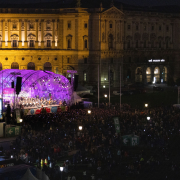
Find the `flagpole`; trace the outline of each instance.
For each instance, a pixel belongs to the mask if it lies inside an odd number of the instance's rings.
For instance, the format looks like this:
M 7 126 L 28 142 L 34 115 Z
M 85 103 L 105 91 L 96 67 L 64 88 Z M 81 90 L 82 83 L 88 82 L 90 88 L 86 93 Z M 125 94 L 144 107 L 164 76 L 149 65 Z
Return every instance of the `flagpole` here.
M 120 112 L 121 110 L 121 65 L 120 67 Z
M 110 106 L 110 64 L 109 66 L 109 108 Z
M 99 63 L 98 65 L 98 109 L 99 107 Z

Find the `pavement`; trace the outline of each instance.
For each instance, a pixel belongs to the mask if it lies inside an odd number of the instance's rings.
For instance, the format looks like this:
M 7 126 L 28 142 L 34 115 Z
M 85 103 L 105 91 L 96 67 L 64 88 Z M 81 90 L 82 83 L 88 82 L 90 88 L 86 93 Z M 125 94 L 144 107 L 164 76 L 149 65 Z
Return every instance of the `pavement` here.
M 0 139 L 0 143 L 13 141 L 16 140 L 16 137 L 6 137 L 8 138 L 1 137 Z

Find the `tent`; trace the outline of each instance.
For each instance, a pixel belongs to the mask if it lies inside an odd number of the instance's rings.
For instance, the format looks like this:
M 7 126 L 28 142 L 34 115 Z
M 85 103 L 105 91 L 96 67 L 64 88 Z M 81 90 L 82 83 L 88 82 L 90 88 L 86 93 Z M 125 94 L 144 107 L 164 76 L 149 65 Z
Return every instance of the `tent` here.
M 75 103 L 81 102 L 82 100 L 83 99 L 79 96 L 78 96 L 76 92 L 73 92 L 74 102 Z
M 79 84 L 78 83 L 78 89 L 77 87 L 76 92 L 79 96 L 80 95 L 90 94 L 90 90 L 84 87 Z
M 23 180 L 38 180 L 35 176 L 34 177 L 30 170 L 29 167 L 26 172 L 22 178 L 20 179 Z

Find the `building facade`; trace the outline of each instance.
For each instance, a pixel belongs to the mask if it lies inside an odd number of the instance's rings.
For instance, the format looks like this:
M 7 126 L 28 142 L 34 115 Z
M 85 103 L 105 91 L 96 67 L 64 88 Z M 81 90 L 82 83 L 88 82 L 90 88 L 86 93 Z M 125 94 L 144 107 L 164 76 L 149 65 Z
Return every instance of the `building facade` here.
M 58 74 L 62 74 L 70 78 L 70 74 L 68 74 L 67 70 L 76 70 L 79 77 L 79 83 L 83 85 L 89 85 L 96 86 L 98 79 L 98 66 L 100 75 L 100 83 L 101 87 L 108 86 L 110 80 L 111 87 L 118 87 L 120 79 L 120 66 L 121 68 L 121 76 L 124 84 L 132 82 L 152 83 L 153 82 L 167 82 L 169 77 L 175 80 L 179 77 L 179 47 L 180 25 L 179 14 L 173 13 L 163 13 L 147 11 L 122 9 L 114 6 L 105 9 L 100 6 L 100 8 L 66 8 L 54 9 L 0 8 L 0 70 L 5 69 L 21 69 L 44 70 L 52 71 Z

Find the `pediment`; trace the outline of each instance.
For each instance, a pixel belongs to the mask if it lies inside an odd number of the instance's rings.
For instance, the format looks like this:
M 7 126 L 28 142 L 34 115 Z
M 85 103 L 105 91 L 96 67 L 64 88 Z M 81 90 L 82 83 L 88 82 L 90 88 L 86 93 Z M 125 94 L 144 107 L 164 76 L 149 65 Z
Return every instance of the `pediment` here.
M 102 15 L 112 17 L 110 16 L 117 17 L 123 17 L 124 15 L 124 13 L 120 10 L 114 6 L 109 9 L 105 10 L 102 14 Z

